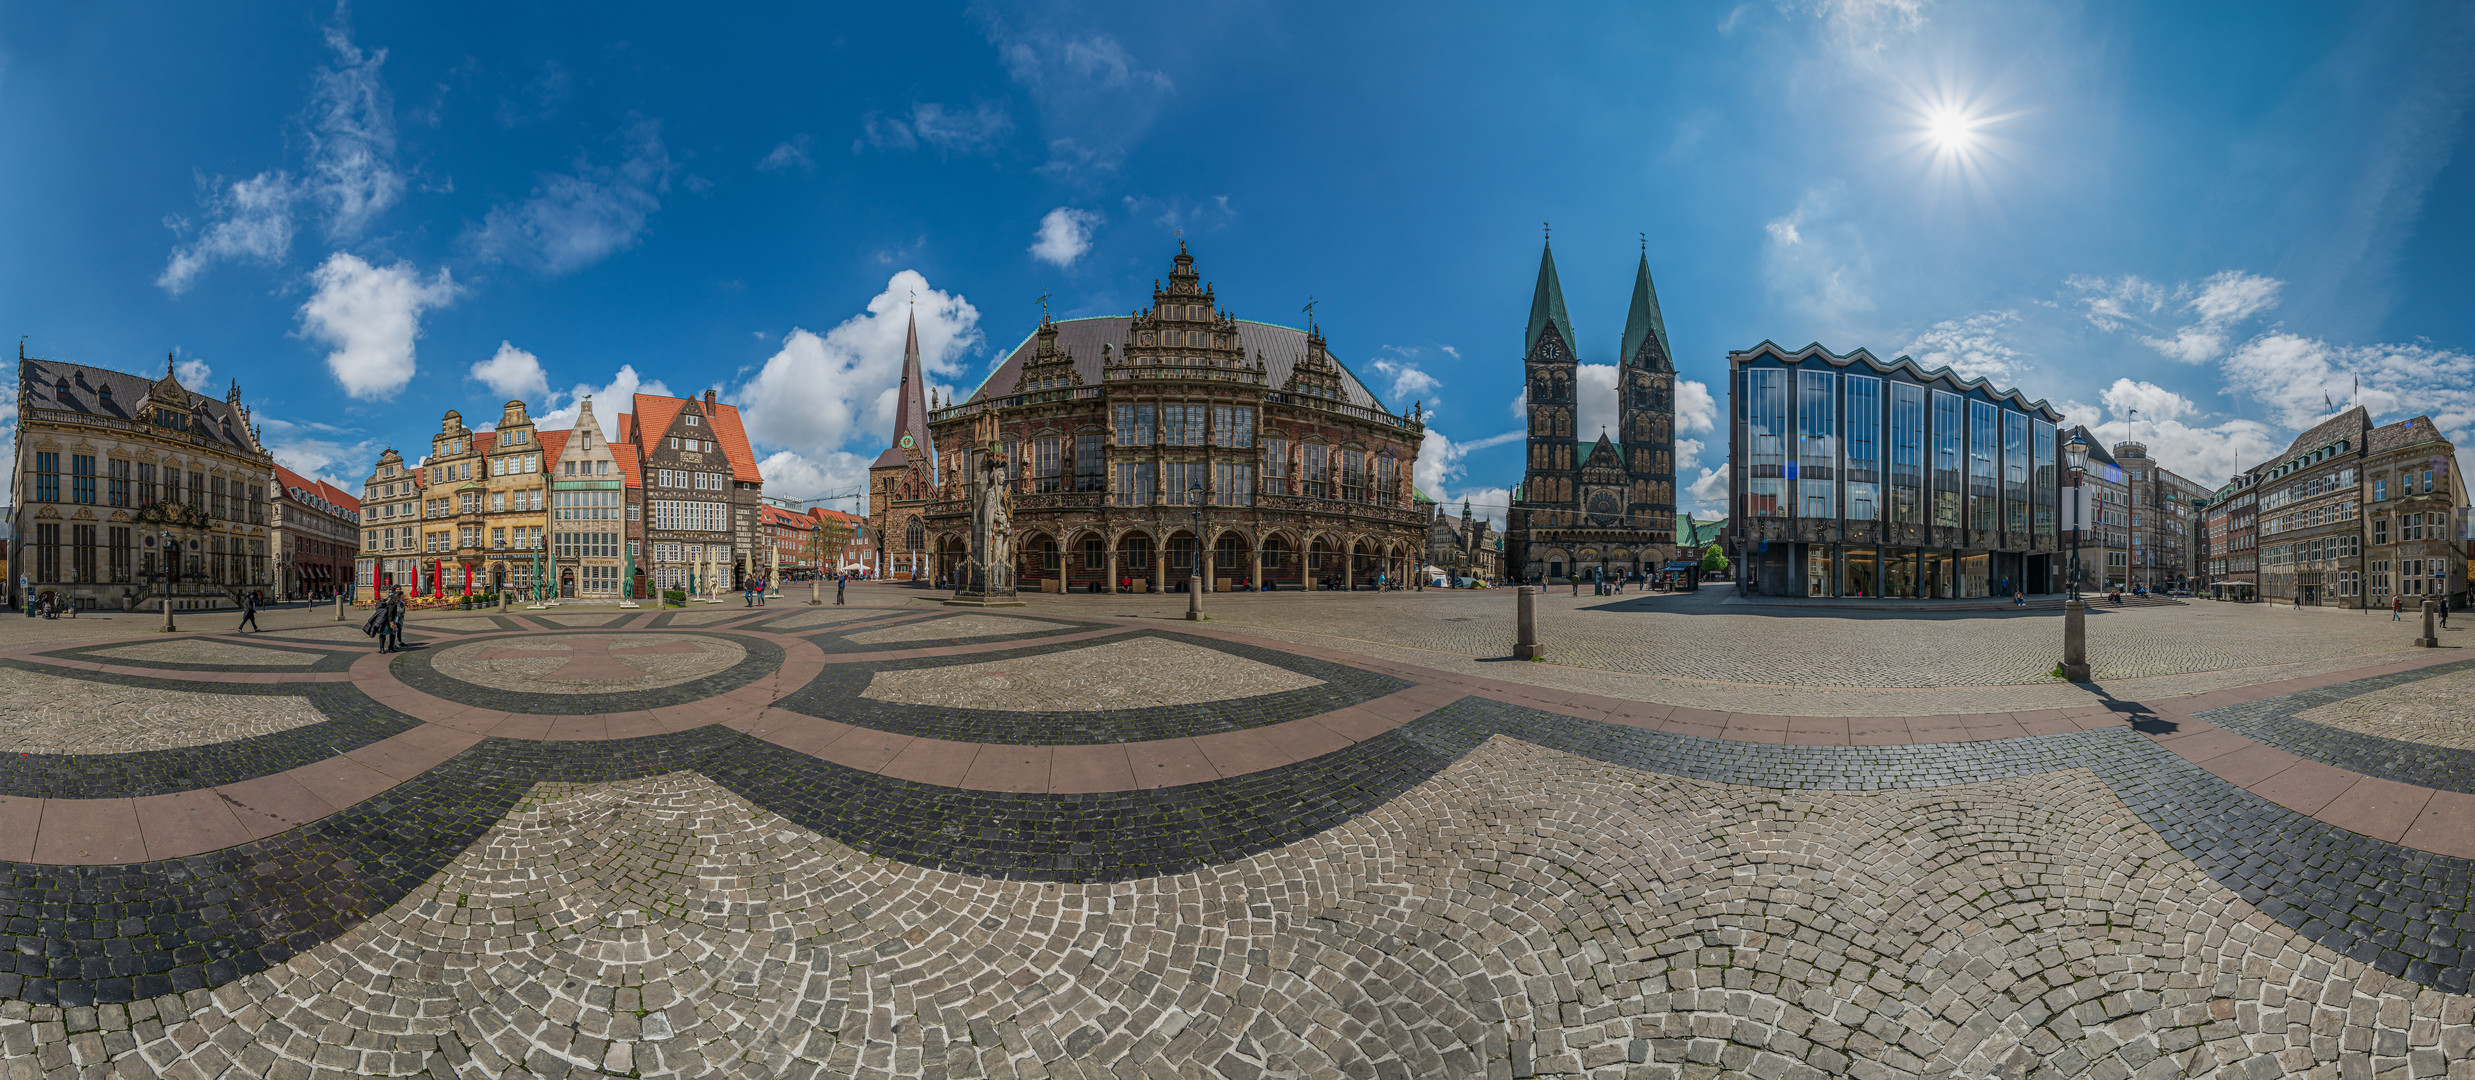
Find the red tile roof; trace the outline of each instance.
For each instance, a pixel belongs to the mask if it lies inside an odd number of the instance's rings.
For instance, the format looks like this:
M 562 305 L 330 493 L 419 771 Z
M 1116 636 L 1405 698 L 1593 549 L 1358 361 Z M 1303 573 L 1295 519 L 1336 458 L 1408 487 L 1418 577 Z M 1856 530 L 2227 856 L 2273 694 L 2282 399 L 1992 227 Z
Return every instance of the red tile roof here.
M 355 514 L 360 513 L 360 500 L 335 486 L 322 480 L 316 485 L 330 503 Z
M 627 442 L 612 442 L 606 444 L 613 456 L 623 476 L 625 487 L 641 489 L 643 485 L 640 465 L 641 459 L 635 446 Z
M 643 451 L 651 451 L 650 440 L 662 438 L 689 403 L 688 399 L 638 394 L 633 397 L 633 412 L 622 416 L 623 437 Z M 710 415 L 714 440 L 732 465 L 734 480 L 761 484 L 762 477 L 736 407 L 718 402 L 705 409 Z M 635 417 L 632 431 L 629 419 Z
M 557 430 L 541 430 L 536 432 L 536 439 L 542 453 L 542 467 L 545 474 L 551 472 L 562 453 L 570 432 Z
M 787 510 L 771 505 L 760 505 L 761 519 L 766 524 L 799 529 L 811 529 L 815 527 L 815 520 L 807 515 Z
M 716 440 L 732 463 L 735 479 L 741 482 L 762 484 L 762 477 L 736 406 L 717 402 L 710 407 Z
M 275 467 L 279 481 L 287 491 L 297 488 L 306 491 L 347 512 L 357 514 L 360 509 L 359 500 L 324 480 L 314 480 L 303 476 L 278 463 Z

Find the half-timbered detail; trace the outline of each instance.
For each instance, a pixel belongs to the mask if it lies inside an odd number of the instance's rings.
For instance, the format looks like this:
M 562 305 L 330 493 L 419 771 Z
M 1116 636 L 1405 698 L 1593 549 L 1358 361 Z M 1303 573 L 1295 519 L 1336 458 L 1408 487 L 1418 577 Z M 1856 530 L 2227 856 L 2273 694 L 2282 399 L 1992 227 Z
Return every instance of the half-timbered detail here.
M 1365 587 L 1408 580 L 1424 550 L 1428 516 L 1412 501 L 1411 476 L 1424 425 L 1388 411 L 1329 349 L 1319 327 L 1293 328 L 1239 319 L 1221 307 L 1181 242 L 1166 286 L 1156 283 L 1152 305 L 1128 316 L 1042 321 L 964 402 L 927 413 L 935 453 L 915 463 L 928 483 L 920 523 L 932 572 L 945 576 L 964 565 L 968 518 L 960 496 L 980 444 L 972 435 L 979 418 L 993 415 L 1010 469 L 1018 589 L 1054 591 L 1180 590 L 1199 574 L 1209 590 Z M 872 497 L 885 499 L 886 483 L 918 482 L 891 449 L 872 474 Z M 887 546 L 900 553 L 902 537 L 888 533 Z

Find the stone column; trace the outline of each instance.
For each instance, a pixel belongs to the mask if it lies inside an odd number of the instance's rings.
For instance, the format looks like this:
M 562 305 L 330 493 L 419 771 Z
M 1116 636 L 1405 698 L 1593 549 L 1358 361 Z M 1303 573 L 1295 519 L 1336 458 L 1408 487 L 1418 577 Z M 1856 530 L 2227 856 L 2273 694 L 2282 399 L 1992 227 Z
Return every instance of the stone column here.
M 2085 602 L 2078 600 L 2067 600 L 2064 606 L 2065 617 L 2064 634 L 2064 657 L 2061 666 L 2061 675 L 2069 681 L 2085 682 L 2090 680 L 2090 667 L 2086 659 Z
M 1257 538 L 1251 557 L 1251 580 L 1253 588 L 1259 592 L 1264 589 L 1263 563 L 1261 541 Z
M 808 602 L 808 606 L 821 606 L 821 579 L 811 579 L 811 597 Z
M 1520 586 L 1517 591 L 1516 638 L 1514 649 L 1514 659 L 1527 661 L 1536 659 L 1538 653 L 1535 612 L 1535 603 L 1541 588 L 1534 586 Z
M 1152 569 L 1154 578 L 1152 592 L 1157 593 L 1165 592 L 1166 570 L 1166 543 L 1155 548 Z
M 2423 635 L 2414 641 L 2415 647 L 2437 648 L 2436 623 L 2437 603 L 2431 599 L 2427 599 L 2422 602 L 2423 626 Z
M 1188 592 L 1188 608 L 1185 618 L 1190 621 L 1198 621 L 1202 620 L 1201 605 L 1201 598 L 1203 590 L 1203 579 L 1200 574 L 1190 576 Z
M 1107 550 L 1105 562 L 1106 570 L 1105 592 L 1112 595 L 1117 593 L 1119 577 L 1118 566 L 1118 555 L 1116 547 L 1113 545 Z

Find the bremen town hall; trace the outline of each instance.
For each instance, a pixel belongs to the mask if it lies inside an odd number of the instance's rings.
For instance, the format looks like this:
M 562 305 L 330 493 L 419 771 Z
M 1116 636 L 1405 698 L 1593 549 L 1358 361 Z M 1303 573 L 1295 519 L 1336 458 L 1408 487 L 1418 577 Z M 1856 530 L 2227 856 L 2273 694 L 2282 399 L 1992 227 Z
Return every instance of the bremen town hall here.
M 1645 254 L 1638 268 L 1620 349 L 1615 384 L 1617 432 L 1576 430 L 1580 392 L 1577 347 L 1550 247 L 1543 253 L 1525 339 L 1528 454 L 1523 484 L 1513 494 L 1507 529 L 1507 571 L 1529 581 L 1594 580 L 1646 574 L 1658 570 L 1674 550 L 1674 365 Z
M 1413 500 L 1411 482 L 1423 424 L 1388 412 L 1330 351 L 1316 325 L 1302 330 L 1239 319 L 1223 309 L 1182 243 L 1165 287 L 1156 283 L 1151 307 L 1125 316 L 1042 321 L 967 400 L 924 411 L 934 456 L 917 453 L 920 384 L 907 367 L 894 453 L 879 460 L 871 492 L 922 495 L 889 507 L 919 520 L 880 523 L 896 566 L 912 543 L 925 548 L 929 570 L 947 580 L 966 563 L 967 512 L 962 498 L 982 454 L 1003 454 L 1012 488 L 1011 524 L 1019 587 L 1026 591 L 1178 591 L 1199 574 L 1208 590 L 1349 588 L 1409 580 L 1423 551 L 1429 521 Z

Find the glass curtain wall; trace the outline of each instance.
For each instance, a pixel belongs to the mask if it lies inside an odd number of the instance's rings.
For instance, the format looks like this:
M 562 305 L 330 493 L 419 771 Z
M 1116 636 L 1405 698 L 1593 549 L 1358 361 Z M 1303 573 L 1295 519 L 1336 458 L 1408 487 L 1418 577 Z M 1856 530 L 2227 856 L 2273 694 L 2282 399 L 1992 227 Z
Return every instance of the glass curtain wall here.
M 1843 379 L 1845 390 L 1845 475 L 1846 518 L 1852 521 L 1877 521 L 1881 517 L 1880 474 L 1881 379 L 1847 374 Z
M 1925 389 L 1917 385 L 1895 382 L 1891 386 L 1891 438 L 1889 442 L 1891 486 L 1891 521 L 1903 525 L 1922 525 L 1924 518 L 1924 484 Z
M 1998 457 L 2000 441 L 1999 411 L 1992 403 L 1972 401 L 1970 405 L 1967 525 L 1972 530 L 1992 530 L 1998 527 L 1999 500 Z
M 2035 538 L 2050 550 L 2056 545 L 2058 533 L 2058 475 L 2056 463 L 2056 429 L 2052 423 L 2035 418 L 2032 422 L 2032 479 L 2033 529 Z
M 1956 528 L 1962 526 L 1963 440 L 1965 421 L 1964 402 L 1958 395 L 1935 391 L 1932 395 L 1932 524 L 1937 527 Z
M 1785 389 L 1787 371 L 1776 369 L 1755 369 L 1744 372 L 1744 427 L 1747 444 L 1744 459 L 1748 465 L 1743 512 L 1747 517 L 1775 517 L 1784 514 L 1786 410 Z
M 1825 371 L 1798 372 L 1797 458 L 1793 476 L 1797 481 L 1798 507 L 1796 516 L 1824 520 L 1836 518 L 1837 428 L 1833 372 Z
M 2003 528 L 2014 540 L 2025 537 L 2028 527 L 2028 427 L 2026 414 L 2006 409 L 2001 412 L 2003 427 Z

